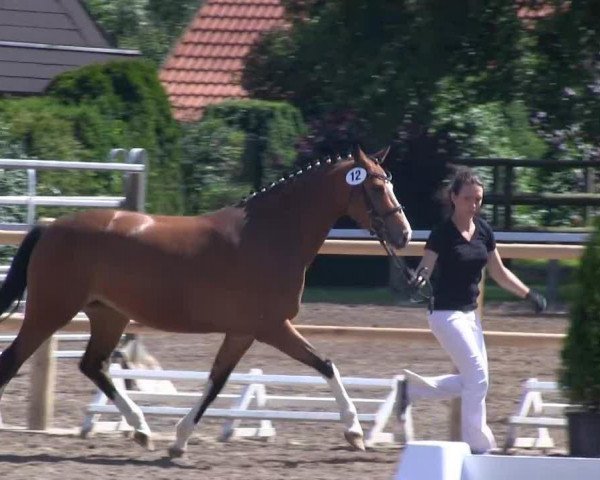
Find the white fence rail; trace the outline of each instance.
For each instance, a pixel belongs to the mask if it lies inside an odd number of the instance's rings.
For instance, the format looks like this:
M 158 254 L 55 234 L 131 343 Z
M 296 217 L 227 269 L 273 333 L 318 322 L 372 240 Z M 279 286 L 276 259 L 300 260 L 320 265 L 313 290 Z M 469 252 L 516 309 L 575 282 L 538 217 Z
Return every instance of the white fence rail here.
M 85 342 L 89 341 L 90 335 L 88 334 L 56 334 L 54 336 L 57 341 L 58 345 L 62 344 L 65 342 Z M 76 359 L 81 358 L 85 350 L 72 350 L 58 349 L 53 351 L 53 357 L 59 359 Z M 0 344 L 5 344 L 13 342 L 17 335 L 0 335 Z M 0 354 L 2 353 L 2 349 L 0 347 Z
M 588 233 L 564 232 L 530 232 L 508 231 L 494 231 L 496 242 L 507 243 L 525 243 L 576 244 L 585 244 L 591 235 Z M 356 239 L 367 239 L 376 240 L 376 236 L 372 234 L 366 229 L 331 229 L 328 234 L 328 239 L 345 239 L 349 240 Z M 412 241 L 426 241 L 431 231 L 429 230 L 412 230 Z
M 240 393 L 221 393 L 215 401 L 215 406 L 224 401 L 230 402 L 228 408 L 210 407 L 205 413 L 205 417 L 226 419 L 220 438 L 224 440 L 234 437 L 270 437 L 277 434 L 271 421 L 340 422 L 340 415 L 335 398 L 330 396 L 282 395 L 273 395 L 267 392 L 267 386 L 306 387 L 326 386 L 327 382 L 321 376 L 308 376 L 264 374 L 260 369 L 252 369 L 249 374 L 233 373 L 228 380 L 227 387 L 242 386 Z M 209 372 L 166 370 L 123 369 L 117 364 L 112 364 L 109 372 L 122 392 L 135 401 L 142 401 L 152 404 L 139 406 L 145 415 L 183 417 L 202 396 L 200 393 L 171 391 L 163 392 L 152 387 L 147 390 L 127 390 L 125 380 L 188 381 L 205 382 L 209 376 Z M 359 422 L 372 424 L 365 437 L 366 445 L 394 442 L 395 432 L 385 431 L 394 410 L 398 380 L 403 377 L 384 379 L 353 377 L 344 377 L 341 382 L 347 387 L 361 390 L 361 397 L 352 399 L 358 410 Z M 82 436 L 97 431 L 130 429 L 123 418 L 118 421 L 99 421 L 100 415 L 120 414 L 115 406 L 109 403 L 105 395 L 100 390 L 87 408 L 82 427 Z M 412 416 L 407 411 L 407 420 L 402 424 L 405 440 L 412 440 Z M 240 420 L 259 420 L 257 425 L 250 427 L 239 427 Z M 366 396 L 372 391 L 384 392 L 383 397 Z M 324 411 L 327 406 L 333 406 L 335 411 Z M 185 402 L 186 406 L 172 406 L 178 402 Z M 266 409 L 266 407 L 281 407 L 277 409 Z
M 569 404 L 560 398 L 560 392 L 557 382 L 551 381 L 540 381 L 536 378 L 530 378 L 523 383 L 523 392 L 516 415 L 509 417 L 508 422 L 509 426 L 504 447 L 505 451 L 511 448 L 533 448 L 546 449 L 555 447 L 554 441 L 549 432 L 549 428 L 567 428 L 567 420 L 564 414 Z M 518 428 L 537 428 L 537 437 L 516 437 Z M 543 396 L 559 397 L 559 400 L 547 401 Z
M 12 195 L 0 196 L 0 205 L 21 206 L 27 206 L 27 214 L 26 225 L 17 225 L 24 229 L 36 222 L 36 206 L 124 208 L 132 210 L 143 211 L 145 202 L 146 190 L 146 180 L 148 165 L 146 150 L 139 148 L 135 148 L 128 150 L 116 148 L 110 151 L 109 156 L 110 162 L 92 162 L 52 160 L 0 159 L 0 169 L 23 169 L 27 171 L 27 192 L 22 195 Z M 50 170 L 103 171 L 122 172 L 124 176 L 124 196 L 37 196 L 37 170 Z M 125 162 L 118 162 L 114 161 L 120 156 L 124 156 Z

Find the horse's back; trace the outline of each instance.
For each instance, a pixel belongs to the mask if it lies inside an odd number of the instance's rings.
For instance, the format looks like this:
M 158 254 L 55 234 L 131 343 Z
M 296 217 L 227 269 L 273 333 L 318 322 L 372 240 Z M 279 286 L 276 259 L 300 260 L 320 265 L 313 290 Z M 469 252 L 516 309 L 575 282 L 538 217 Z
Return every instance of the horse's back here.
M 224 308 L 234 310 L 234 305 L 228 301 L 232 291 L 240 290 L 241 278 L 237 269 L 239 263 L 234 238 L 233 218 L 226 220 L 222 215 L 191 217 L 157 216 L 131 212 L 108 210 L 93 210 L 62 217 L 47 228 L 35 249 L 30 265 L 30 281 L 33 292 L 43 290 L 58 298 L 71 294 L 83 298 L 82 302 L 99 301 L 110 304 L 135 319 L 160 328 L 164 318 L 179 317 L 184 324 L 169 329 L 191 330 L 204 327 L 190 324 L 202 310 L 208 310 L 211 317 L 218 318 Z
M 235 324 L 244 329 L 244 317 L 276 317 L 290 318 L 296 315 L 304 271 L 300 268 L 281 268 L 289 265 L 289 259 L 282 263 L 268 246 L 268 236 L 260 235 L 258 239 L 247 225 L 243 210 L 230 207 L 205 216 L 189 217 L 159 216 L 112 210 L 87 211 L 60 218 L 43 234 L 30 265 L 32 287 L 43 286 L 57 298 L 72 291 L 87 301 L 99 301 L 112 305 L 132 318 L 152 326 L 177 331 L 225 331 Z M 164 319 L 174 319 L 167 327 Z

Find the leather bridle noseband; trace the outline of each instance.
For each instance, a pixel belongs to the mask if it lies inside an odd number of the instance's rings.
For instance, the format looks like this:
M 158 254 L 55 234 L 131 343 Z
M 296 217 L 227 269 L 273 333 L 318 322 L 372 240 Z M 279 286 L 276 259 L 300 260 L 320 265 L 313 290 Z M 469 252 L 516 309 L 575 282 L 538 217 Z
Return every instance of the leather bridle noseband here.
M 365 202 L 370 220 L 370 225 L 369 230 L 372 235 L 376 235 L 380 242 L 384 243 L 387 230 L 385 223 L 385 219 L 392 215 L 403 212 L 404 208 L 401 204 L 383 213 L 379 213 L 375 207 L 367 190 L 366 182 L 363 182 L 362 189 Z M 385 175 L 383 175 L 376 173 L 367 172 L 367 178 L 370 177 L 379 179 L 387 183 L 391 182 L 392 176 L 387 170 Z

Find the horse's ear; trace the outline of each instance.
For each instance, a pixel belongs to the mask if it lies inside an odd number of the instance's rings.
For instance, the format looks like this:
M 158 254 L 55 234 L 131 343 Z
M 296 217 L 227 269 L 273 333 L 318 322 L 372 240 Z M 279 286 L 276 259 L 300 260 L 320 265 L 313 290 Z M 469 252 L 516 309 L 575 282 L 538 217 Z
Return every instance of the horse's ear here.
M 354 157 L 355 158 L 355 162 L 358 164 L 366 165 L 368 163 L 369 159 L 369 158 L 364 152 L 359 145 L 357 145 L 355 151 L 356 149 L 356 153 Z
M 370 155 L 373 158 L 380 164 L 383 164 L 386 158 L 389 153 L 391 147 L 389 146 L 375 153 Z

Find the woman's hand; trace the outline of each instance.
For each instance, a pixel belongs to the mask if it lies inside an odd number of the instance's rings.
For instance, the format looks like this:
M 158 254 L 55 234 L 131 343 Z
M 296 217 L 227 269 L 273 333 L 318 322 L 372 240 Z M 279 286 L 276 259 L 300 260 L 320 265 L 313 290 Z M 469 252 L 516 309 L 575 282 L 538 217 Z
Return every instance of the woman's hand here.
M 428 270 L 426 267 L 420 269 L 415 272 L 410 270 L 411 277 L 408 282 L 409 287 L 417 291 L 424 287 L 426 285 L 427 279 L 426 275 Z
M 540 313 L 546 310 L 547 305 L 547 301 L 545 297 L 540 293 L 534 290 L 530 289 L 526 296 L 526 298 L 532 305 L 536 313 Z

